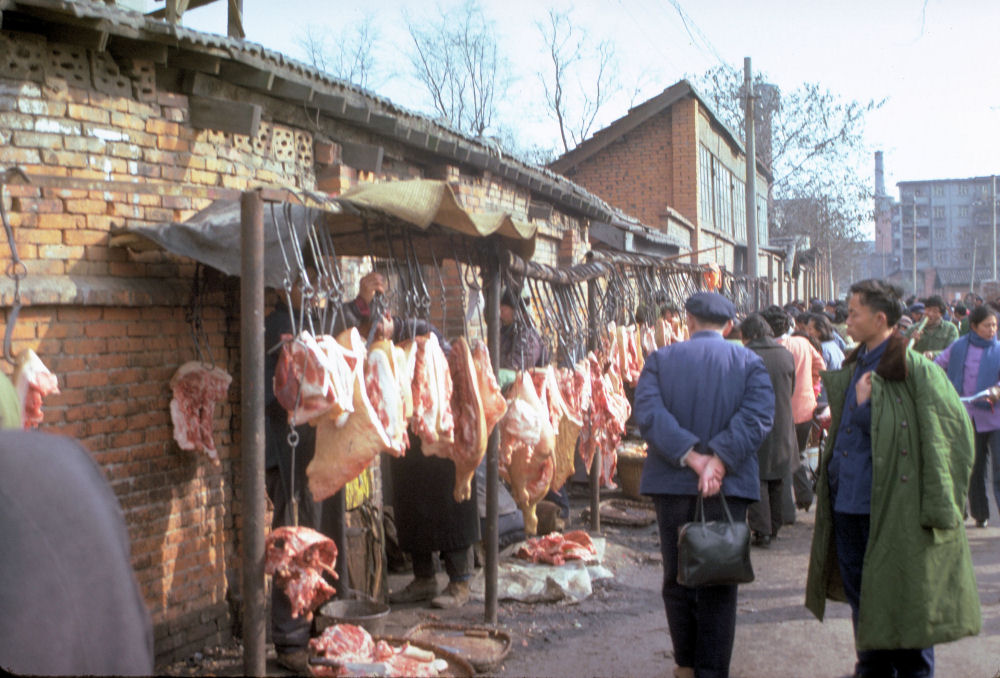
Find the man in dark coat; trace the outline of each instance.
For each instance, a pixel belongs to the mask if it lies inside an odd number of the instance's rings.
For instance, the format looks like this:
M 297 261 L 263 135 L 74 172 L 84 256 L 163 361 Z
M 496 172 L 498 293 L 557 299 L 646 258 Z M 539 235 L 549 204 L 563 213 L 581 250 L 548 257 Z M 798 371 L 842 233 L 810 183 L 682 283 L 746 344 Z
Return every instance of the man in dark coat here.
M 795 366 L 792 354 L 774 340 L 770 325 L 758 312 L 747 317 L 740 326 L 744 345 L 762 358 L 770 378 L 775 397 L 774 426 L 757 451 L 759 467 L 761 500 L 750 505 L 748 512 L 748 520 L 753 536 L 753 545 L 766 548 L 777 535 L 782 523 L 782 503 L 783 477 L 787 474 L 798 451 L 798 447 L 791 407 L 791 400 L 795 378 Z
M 756 354 L 723 338 L 733 325 L 734 306 L 720 294 L 699 292 L 686 301 L 691 339 L 660 348 L 648 357 L 636 387 L 634 409 L 641 434 L 649 445 L 639 491 L 652 497 L 656 509 L 664 571 L 663 597 L 677 667 L 676 677 L 727 677 L 735 633 L 737 585 L 690 588 L 677 583 L 677 528 L 694 518 L 699 492 L 709 498 L 723 490 L 734 521 L 744 521 L 748 504 L 759 499 L 759 475 L 756 453 L 773 423 L 774 395 L 765 365 Z M 722 500 L 711 500 L 703 504 L 707 520 L 724 519 Z

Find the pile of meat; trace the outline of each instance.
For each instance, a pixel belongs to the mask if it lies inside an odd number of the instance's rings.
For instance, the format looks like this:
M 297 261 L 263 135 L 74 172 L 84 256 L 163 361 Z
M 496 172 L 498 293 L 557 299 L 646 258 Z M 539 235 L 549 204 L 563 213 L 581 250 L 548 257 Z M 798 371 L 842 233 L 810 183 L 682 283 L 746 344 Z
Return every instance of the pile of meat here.
M 316 452 L 307 469 L 310 491 L 317 502 L 329 497 L 366 469 L 382 450 L 401 457 L 409 446 L 409 429 L 421 439 L 423 453 L 451 459 L 456 465 L 455 500 L 469 500 L 473 475 L 485 452 L 488 435 L 507 407 L 496 383 L 487 349 L 481 341 L 471 346 L 462 338 L 454 340 L 447 357 L 435 335 L 420 336 L 397 345 L 384 339 L 367 348 L 356 328 L 334 336 L 313 337 L 307 330 L 294 337 L 285 334 L 274 378 L 274 393 L 295 425 L 308 421 L 317 427 Z
M 326 628 L 319 637 L 311 639 L 309 645 L 315 656 L 328 660 L 325 665 L 313 664 L 311 668 L 313 675 L 324 676 L 379 675 L 396 676 L 438 676 L 448 668 L 447 661 L 436 657 L 434 653 L 407 643 L 396 646 L 383 639 L 376 640 L 363 628 L 350 624 L 338 624 Z M 357 666 L 363 663 L 370 666 Z M 340 666 L 330 666 L 335 663 Z
M 43 421 L 44 416 L 41 410 L 42 401 L 45 396 L 59 393 L 57 378 L 49 370 L 33 350 L 26 349 L 17 355 L 12 379 L 21 407 L 21 422 L 24 429 L 34 429 Z
M 333 595 L 336 591 L 324 578 L 324 573 L 328 573 L 337 578 L 335 570 L 337 547 L 331 539 L 308 527 L 279 527 L 270 532 L 265 541 L 265 572 L 274 578 L 275 585 L 282 588 L 291 602 L 293 617 L 304 616 L 311 620 L 313 611 Z
M 216 404 L 225 398 L 232 380 L 231 376 L 222 369 L 205 364 L 199 361 L 189 361 L 180 367 L 169 382 L 174 396 L 169 404 L 175 439 L 181 449 L 205 454 L 215 466 L 220 464 L 213 438 L 213 420 Z
M 596 548 L 588 533 L 582 530 L 576 530 L 564 534 L 556 532 L 540 537 L 530 538 L 514 553 L 515 557 L 531 561 L 533 563 L 546 563 L 558 566 L 570 560 L 590 560 L 596 553 Z

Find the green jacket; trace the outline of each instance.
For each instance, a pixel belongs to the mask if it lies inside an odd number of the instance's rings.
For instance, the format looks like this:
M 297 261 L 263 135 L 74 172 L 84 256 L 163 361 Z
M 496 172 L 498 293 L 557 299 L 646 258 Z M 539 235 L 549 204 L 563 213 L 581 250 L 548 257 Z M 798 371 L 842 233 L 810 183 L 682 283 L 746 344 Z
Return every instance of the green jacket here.
M 959 332 L 959 336 L 963 336 L 971 331 L 969 318 L 968 313 L 960 322 L 958 328 Z
M 865 556 L 856 641 L 858 650 L 926 647 L 978 633 L 981 627 L 980 604 L 962 515 L 973 461 L 973 429 L 968 415 L 942 369 L 906 347 L 906 339 L 896 332 L 872 376 L 872 453 L 873 475 L 869 541 Z M 822 621 L 827 599 L 845 601 L 835 550 L 827 470 L 858 351 L 846 358 L 843 369 L 821 373 L 831 405 L 831 434 L 821 455 L 816 494 L 817 510 L 806 590 L 806 606 Z
M 933 327 L 925 326 L 918 340 L 913 344 L 912 348 L 919 353 L 923 353 L 927 351 L 931 351 L 935 353 L 942 351 L 959 338 L 959 332 L 957 327 L 952 323 L 943 319 L 937 326 Z

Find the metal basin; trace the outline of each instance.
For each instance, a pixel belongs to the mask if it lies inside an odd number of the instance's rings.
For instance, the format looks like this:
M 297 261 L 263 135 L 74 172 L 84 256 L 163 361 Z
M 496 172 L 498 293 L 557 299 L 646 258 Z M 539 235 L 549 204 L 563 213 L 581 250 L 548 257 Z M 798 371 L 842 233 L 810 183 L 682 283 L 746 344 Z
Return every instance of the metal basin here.
M 385 619 L 390 611 L 390 607 L 385 604 L 363 599 L 345 599 L 331 601 L 321 606 L 318 611 L 315 620 L 317 631 L 322 633 L 327 627 L 342 623 L 347 623 L 356 625 L 366 629 L 372 636 L 383 634 Z

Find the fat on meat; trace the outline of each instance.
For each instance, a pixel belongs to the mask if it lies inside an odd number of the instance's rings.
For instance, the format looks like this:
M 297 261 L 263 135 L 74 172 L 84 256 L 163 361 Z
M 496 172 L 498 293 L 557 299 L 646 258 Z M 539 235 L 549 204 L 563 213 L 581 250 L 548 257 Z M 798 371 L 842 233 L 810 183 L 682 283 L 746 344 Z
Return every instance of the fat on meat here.
M 273 389 L 276 398 L 289 414 L 290 423 L 300 424 L 326 414 L 337 416 L 352 409 L 352 398 L 353 381 L 351 374 L 353 366 L 348 364 L 349 355 L 347 350 L 332 337 L 325 335 L 315 337 L 306 329 L 294 337 L 289 334 L 282 335 L 282 346 L 273 377 Z
M 173 427 L 173 437 L 181 449 L 205 454 L 215 466 L 220 464 L 213 438 L 213 418 L 216 404 L 225 398 L 232 380 L 231 376 L 220 368 L 207 365 L 199 361 L 191 361 L 181 365 L 171 379 L 170 384 L 173 395 L 170 405 L 170 410 Z
M 25 349 L 18 354 L 15 360 L 15 366 L 12 378 L 21 408 L 20 414 L 23 429 L 35 429 L 45 419 L 41 409 L 44 397 L 51 394 L 59 394 L 58 379 L 44 364 L 32 349 Z
M 532 368 L 531 373 L 538 395 L 549 415 L 549 420 L 555 433 L 554 466 L 551 489 L 558 492 L 575 470 L 574 462 L 577 441 L 583 424 L 582 419 L 570 407 L 564 399 L 561 386 L 555 368 L 549 366 L 542 368 Z
M 376 412 L 390 442 L 388 451 L 395 456 L 402 456 L 409 445 L 407 405 L 411 416 L 413 408 L 410 383 L 406 373 L 405 356 L 389 340 L 381 340 L 374 343 L 369 351 L 365 365 L 365 382 L 368 398 Z
M 452 341 L 448 361 L 453 387 L 451 406 L 455 422 L 454 439 L 451 443 L 445 442 L 422 447 L 425 456 L 438 456 L 452 460 L 456 468 L 454 496 L 456 502 L 467 501 L 471 496 L 471 485 L 476 469 L 485 454 L 487 442 L 486 418 L 479 386 L 479 379 L 469 345 L 462 336 Z
M 599 485 L 611 488 L 616 487 L 613 478 L 617 463 L 617 448 L 625 431 L 626 423 L 631 413 L 631 406 L 625 394 L 621 379 L 616 370 L 603 368 L 604 360 L 591 351 L 588 355 L 591 378 L 591 408 L 585 415 L 579 453 L 587 469 L 591 469 L 593 459 L 598 449 L 601 451 L 602 466 L 599 470 Z
M 265 541 L 265 573 L 274 577 L 275 584 L 283 589 L 291 602 L 293 618 L 304 616 L 311 620 L 313 611 L 334 594 L 336 590 L 322 577 L 325 572 L 337 579 L 335 566 L 338 553 L 336 545 L 331 539 L 311 528 L 286 526 L 277 528 L 270 532 Z
M 349 347 L 349 363 L 352 367 L 353 389 L 353 410 L 336 417 L 322 416 L 317 419 L 316 442 L 316 451 L 306 470 L 310 488 L 314 501 L 321 501 L 333 495 L 368 467 L 381 451 L 391 449 L 392 444 L 379 415 L 368 398 L 364 372 L 365 344 L 355 328 L 339 334 L 336 341 L 345 347 Z
M 597 553 L 596 548 L 589 534 L 581 529 L 565 533 L 554 532 L 544 536 L 529 538 L 513 555 L 518 558 L 529 560 L 533 563 L 546 563 L 558 566 L 570 560 L 590 560 Z
M 637 383 L 642 367 L 640 354 L 636 339 L 636 330 L 634 325 L 624 326 L 615 326 L 614 332 L 616 341 L 618 372 L 623 382 L 628 383 L 634 387 Z
M 447 359 L 434 333 L 427 335 L 420 335 L 402 344 L 407 356 L 407 368 L 411 382 L 413 412 L 410 422 L 412 429 L 425 446 L 440 443 L 452 443 L 454 439 L 455 423 L 451 406 L 453 383 Z
M 487 437 L 491 434 L 496 424 L 504 415 L 506 411 L 506 401 L 497 382 L 486 343 L 480 340 L 475 340 L 472 349 L 473 362 L 475 366 L 486 423 Z
M 421 651 L 418 658 L 412 651 L 409 643 L 405 642 L 401 645 L 393 645 L 385 639 L 375 639 L 363 628 L 349 623 L 342 623 L 327 627 L 321 635 L 308 641 L 310 648 L 316 656 L 339 662 L 349 663 L 382 664 L 385 670 L 377 675 L 400 676 L 439 676 L 436 658 L 432 653 L 428 659 L 424 657 L 426 651 Z M 353 675 L 344 667 L 339 668 L 315 665 L 310 667 L 312 674 L 318 676 L 344 676 Z
M 509 393 L 507 413 L 500 424 L 500 447 L 499 458 L 501 475 L 510 484 L 512 497 L 523 514 L 526 533 L 534 535 L 537 531 L 536 506 L 546 495 L 551 485 L 555 467 L 555 432 L 552 427 L 547 409 L 540 400 L 529 372 L 523 371 L 518 373 Z

